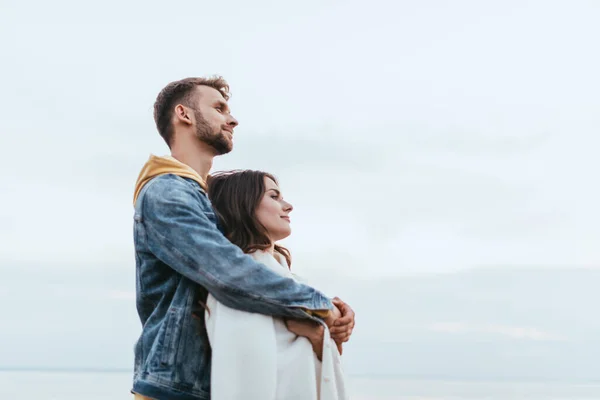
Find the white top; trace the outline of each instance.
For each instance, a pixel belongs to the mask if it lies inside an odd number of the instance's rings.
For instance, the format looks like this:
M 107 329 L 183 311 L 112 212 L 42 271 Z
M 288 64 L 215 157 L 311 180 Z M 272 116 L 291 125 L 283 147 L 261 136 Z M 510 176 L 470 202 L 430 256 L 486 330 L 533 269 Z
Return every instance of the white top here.
M 206 301 L 210 312 L 205 313 L 206 325 L 212 352 L 211 387 L 211 400 L 344 400 L 348 398 L 346 393 L 340 355 L 325 325 L 322 362 L 318 361 L 307 338 L 298 336 L 288 331 L 282 319 L 260 314 L 246 312 L 230 308 L 218 302 L 210 293 Z M 282 256 L 279 261 L 268 252 L 258 251 L 252 254 L 255 259 L 281 275 L 294 278 Z

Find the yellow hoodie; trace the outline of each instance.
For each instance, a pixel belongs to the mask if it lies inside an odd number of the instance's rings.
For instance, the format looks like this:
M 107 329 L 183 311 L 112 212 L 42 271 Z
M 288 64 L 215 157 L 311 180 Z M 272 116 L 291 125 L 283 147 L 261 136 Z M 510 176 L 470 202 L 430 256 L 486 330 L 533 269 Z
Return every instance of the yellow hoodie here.
M 197 172 L 187 165 L 170 156 L 159 156 L 151 155 L 139 174 L 136 184 L 134 194 L 133 204 L 135 204 L 140 193 L 145 184 L 155 177 L 166 174 L 172 174 L 192 179 L 198 182 L 203 189 L 207 191 L 207 184 Z

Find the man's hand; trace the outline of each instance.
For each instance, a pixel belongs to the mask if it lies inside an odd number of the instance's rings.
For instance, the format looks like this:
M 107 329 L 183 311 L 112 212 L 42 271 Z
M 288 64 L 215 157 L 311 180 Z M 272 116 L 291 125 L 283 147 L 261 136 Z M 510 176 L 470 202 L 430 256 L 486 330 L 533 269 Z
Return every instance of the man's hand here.
M 336 343 L 340 344 L 349 340 L 355 325 L 355 314 L 350 306 L 337 297 L 333 298 L 333 303 L 340 311 L 342 316 L 334 321 L 332 326 L 328 324 L 332 338 Z
M 330 330 L 334 325 L 335 321 L 336 321 L 343 316 L 340 309 L 334 303 L 334 307 L 333 308 L 329 314 L 324 320 L 325 323 Z

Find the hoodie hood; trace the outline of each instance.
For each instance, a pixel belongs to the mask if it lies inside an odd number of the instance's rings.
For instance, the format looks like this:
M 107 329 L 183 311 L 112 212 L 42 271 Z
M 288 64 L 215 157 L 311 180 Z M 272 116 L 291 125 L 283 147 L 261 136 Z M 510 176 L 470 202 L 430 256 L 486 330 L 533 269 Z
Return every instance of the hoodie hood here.
M 197 172 L 187 165 L 170 156 L 159 156 L 151 155 L 143 167 L 138 177 L 135 188 L 133 202 L 134 206 L 143 187 L 152 179 L 158 176 L 166 174 L 172 174 L 192 179 L 199 183 L 204 190 L 207 190 L 207 184 Z

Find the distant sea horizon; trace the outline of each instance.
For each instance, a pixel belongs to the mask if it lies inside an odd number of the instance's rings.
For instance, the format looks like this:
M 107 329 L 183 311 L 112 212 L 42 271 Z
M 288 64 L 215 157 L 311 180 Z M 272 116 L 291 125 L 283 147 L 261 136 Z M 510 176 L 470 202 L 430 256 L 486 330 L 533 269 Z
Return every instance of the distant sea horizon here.
M 570 382 L 518 380 L 495 380 L 396 376 L 388 375 L 370 375 L 347 374 L 347 383 L 352 400 L 595 400 L 600 399 L 600 382 Z M 80 399 L 84 393 L 87 400 L 103 400 L 108 399 L 121 400 L 132 399 L 131 390 L 132 370 L 127 368 L 91 368 L 7 367 L 0 367 L 0 398 L 15 400 L 27 400 L 35 398 L 43 398 L 53 400 L 71 400 Z
M 380 379 L 384 380 L 389 379 L 412 381 L 441 381 L 464 382 L 527 383 L 551 383 L 600 385 L 600 379 L 595 380 L 575 379 L 570 378 L 564 379 L 546 378 L 542 377 L 538 378 L 512 377 L 470 377 L 455 375 L 450 375 L 394 374 L 376 373 L 372 374 L 358 373 L 346 373 L 346 376 L 357 378 Z M 0 372 L 29 372 L 52 373 L 78 373 L 83 374 L 100 373 L 133 373 L 133 368 L 117 367 L 51 367 L 29 366 L 24 367 L 20 366 L 0 366 Z

